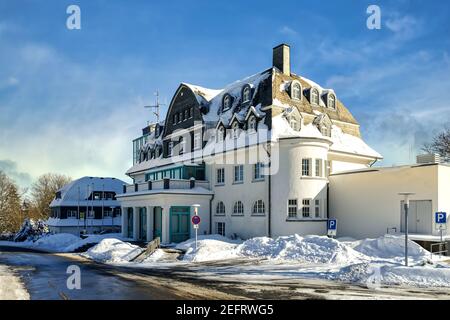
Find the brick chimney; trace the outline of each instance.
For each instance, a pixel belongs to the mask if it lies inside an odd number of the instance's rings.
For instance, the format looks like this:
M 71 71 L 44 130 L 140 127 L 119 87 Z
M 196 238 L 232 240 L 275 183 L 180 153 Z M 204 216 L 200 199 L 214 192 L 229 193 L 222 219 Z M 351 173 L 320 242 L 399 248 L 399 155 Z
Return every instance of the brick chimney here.
M 281 44 L 273 48 L 273 66 L 277 68 L 283 73 L 286 75 L 290 76 L 290 46 L 286 44 Z

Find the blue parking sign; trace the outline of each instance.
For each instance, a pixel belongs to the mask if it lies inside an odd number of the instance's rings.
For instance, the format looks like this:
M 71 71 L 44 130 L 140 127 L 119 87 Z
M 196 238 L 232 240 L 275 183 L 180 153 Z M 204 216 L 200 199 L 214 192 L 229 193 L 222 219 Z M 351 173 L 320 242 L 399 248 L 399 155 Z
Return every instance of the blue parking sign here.
M 337 220 L 335 219 L 329 219 L 328 222 L 328 230 L 336 230 L 337 228 Z
M 436 212 L 435 215 L 435 223 L 438 224 L 446 224 L 447 222 L 447 216 L 446 212 Z

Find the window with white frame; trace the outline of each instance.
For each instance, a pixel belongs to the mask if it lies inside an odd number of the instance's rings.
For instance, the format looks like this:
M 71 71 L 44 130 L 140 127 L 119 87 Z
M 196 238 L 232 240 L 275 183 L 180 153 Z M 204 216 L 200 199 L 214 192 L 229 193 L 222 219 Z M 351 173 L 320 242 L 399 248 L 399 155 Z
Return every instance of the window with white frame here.
M 299 125 L 298 121 L 294 118 L 291 118 L 289 122 L 291 128 L 296 131 L 299 131 Z
M 244 181 L 244 166 L 242 165 L 236 165 L 238 166 L 234 166 L 234 182 L 236 183 L 240 183 Z
M 168 155 L 171 156 L 173 155 L 173 143 L 171 140 L 168 144 Z
M 319 218 L 321 217 L 320 206 L 320 199 L 315 199 L 315 218 Z
M 336 109 L 336 98 L 334 94 L 330 94 L 328 98 L 328 107 L 334 109 Z
M 252 133 L 256 131 L 256 117 L 252 115 L 253 116 L 250 116 L 248 123 L 248 130 L 251 134 Z
M 105 209 L 104 212 L 104 217 L 113 217 L 113 213 L 112 209 Z
M 291 91 L 292 99 L 298 100 L 301 100 L 302 95 L 301 90 L 301 86 L 298 82 L 294 82 L 292 86 L 292 93 Z
M 89 210 L 87 216 L 87 218 L 92 219 L 95 217 L 95 211 L 93 210 Z
M 236 215 L 243 215 L 244 213 L 244 206 L 242 202 L 240 201 L 236 201 L 238 202 L 235 202 L 233 209 L 233 214 Z
M 76 218 L 78 217 L 78 213 L 77 210 L 68 210 L 67 213 L 67 217 L 70 218 Z
M 225 222 L 217 222 L 216 225 L 216 233 L 222 236 L 225 236 Z
M 264 164 L 260 162 L 259 162 L 255 164 L 254 163 L 253 179 L 256 180 L 263 180 L 264 178 L 264 173 L 263 175 L 264 169 Z
M 184 114 L 184 120 L 187 120 L 189 117 L 189 109 L 185 109 Z
M 302 176 L 311 176 L 311 159 L 307 158 L 303 158 L 302 161 Z
M 224 184 L 225 182 L 225 170 L 224 168 L 220 168 L 216 170 L 216 183 L 219 184 Z
M 251 212 L 255 215 L 264 215 L 265 213 L 265 205 L 263 201 L 264 200 L 259 200 L 255 202 L 253 206 L 253 211 Z
M 320 127 L 320 130 L 323 136 L 331 137 L 331 131 L 330 127 L 324 124 Z
M 202 134 L 199 132 L 198 132 L 194 134 L 194 150 L 197 150 L 201 148 L 202 144 Z
M 329 176 L 331 172 L 331 161 L 327 160 L 325 160 L 325 176 L 328 177 L 329 177 Z
M 322 170 L 323 163 L 322 159 L 315 159 L 315 176 L 318 177 L 322 177 L 322 176 L 323 168 Z
M 319 105 L 319 93 L 317 89 L 316 88 L 312 88 L 311 91 L 311 103 L 317 105 Z
M 223 141 L 224 139 L 225 130 L 223 126 L 219 127 L 219 128 L 217 132 L 217 142 Z
M 310 216 L 310 204 L 311 200 L 309 199 L 303 199 L 302 202 L 302 217 L 305 218 L 309 218 Z
M 225 206 L 223 202 L 221 201 L 220 200 L 217 204 L 216 209 L 216 215 L 225 215 Z
M 237 139 L 239 135 L 239 124 L 238 122 L 234 122 L 232 126 L 232 137 L 235 139 Z
M 288 217 L 291 218 L 297 218 L 298 207 L 297 200 L 298 199 L 289 199 L 288 202 Z
M 193 111 L 194 111 L 192 106 L 189 110 L 189 118 L 193 118 Z
M 223 100 L 223 111 L 225 111 L 231 108 L 231 96 L 227 94 L 226 94 Z
M 250 98 L 251 94 L 251 90 L 249 86 L 246 86 L 243 91 L 243 101 L 244 103 L 250 101 L 251 97 Z

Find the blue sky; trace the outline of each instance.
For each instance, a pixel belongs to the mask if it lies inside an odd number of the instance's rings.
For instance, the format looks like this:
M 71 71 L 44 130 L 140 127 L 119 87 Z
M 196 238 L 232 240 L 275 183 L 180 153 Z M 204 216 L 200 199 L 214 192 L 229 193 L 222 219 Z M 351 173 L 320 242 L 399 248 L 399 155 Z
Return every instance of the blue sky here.
M 143 106 L 154 101 L 154 91 L 159 89 L 163 100 L 169 102 L 180 81 L 212 88 L 218 88 L 271 66 L 272 48 L 283 41 L 291 45 L 292 70 L 326 87 L 331 87 L 359 121 L 365 141 L 386 157 L 382 165 L 402 164 L 412 162 L 420 146 L 450 121 L 450 3 L 446 1 L 378 1 L 348 0 L 326 1 L 284 1 L 282 6 L 273 1 L 74 1 L 50 0 L 46 1 L 0 0 L 0 168 L 7 172 L 22 186 L 26 186 L 41 174 L 48 172 L 64 173 L 76 178 L 87 175 L 124 177 L 124 173 L 132 163 L 131 140 L 139 135 L 140 130 L 152 116 Z M 67 30 L 66 25 L 66 9 L 71 3 L 81 7 L 81 30 Z M 366 28 L 367 8 L 371 3 L 381 7 L 382 30 L 370 30 Z

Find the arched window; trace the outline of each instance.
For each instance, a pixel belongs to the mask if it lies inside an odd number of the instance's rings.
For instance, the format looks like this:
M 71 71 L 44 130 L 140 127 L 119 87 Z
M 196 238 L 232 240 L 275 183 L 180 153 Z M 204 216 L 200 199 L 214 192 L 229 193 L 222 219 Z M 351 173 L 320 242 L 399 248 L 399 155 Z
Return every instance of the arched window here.
M 248 128 L 249 132 L 255 132 L 256 130 L 256 117 L 252 115 L 252 117 L 251 115 L 248 121 Z
M 336 109 L 336 97 L 332 94 L 330 94 L 328 98 L 328 107 L 334 109 Z
M 242 95 L 242 100 L 245 104 L 245 102 L 249 102 L 251 98 L 251 90 L 249 86 L 248 85 L 244 87 Z
M 231 96 L 228 94 L 226 94 L 223 99 L 223 111 L 225 111 L 231 108 Z
M 291 98 L 297 100 L 301 100 L 302 95 L 301 91 L 301 87 L 300 83 L 297 82 L 293 82 L 291 92 Z
M 244 206 L 242 202 L 240 201 L 236 201 L 234 205 L 233 214 L 238 215 L 243 215 L 244 213 Z
M 219 127 L 219 128 L 217 132 L 217 142 L 223 141 L 224 139 L 224 134 L 225 130 L 223 126 Z
M 253 206 L 253 214 L 258 214 L 262 215 L 265 214 L 265 205 L 263 201 L 264 200 L 259 200 L 255 202 Z
M 232 135 L 234 139 L 237 139 L 239 135 L 239 124 L 238 122 L 234 122 L 232 126 Z
M 219 215 L 225 215 L 225 206 L 223 202 L 221 201 L 220 200 L 217 204 L 216 209 L 216 214 Z
M 316 88 L 312 88 L 311 91 L 311 103 L 317 105 L 319 105 L 319 93 L 317 89 Z

